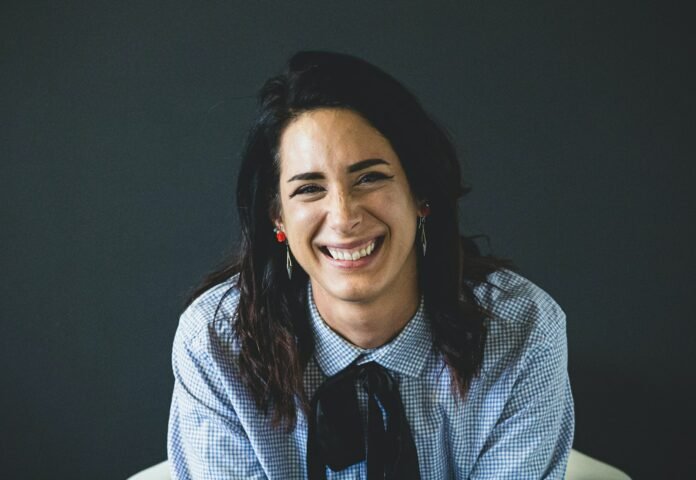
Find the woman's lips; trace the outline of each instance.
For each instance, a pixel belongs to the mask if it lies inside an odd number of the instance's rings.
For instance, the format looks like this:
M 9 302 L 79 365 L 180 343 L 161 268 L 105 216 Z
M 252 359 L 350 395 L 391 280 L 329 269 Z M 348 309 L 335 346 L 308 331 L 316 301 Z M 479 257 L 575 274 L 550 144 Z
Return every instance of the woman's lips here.
M 335 265 L 344 268 L 355 268 L 363 266 L 371 262 L 376 253 L 383 242 L 384 237 L 382 236 L 363 242 L 357 242 L 349 248 L 341 248 L 334 246 L 325 246 L 320 248 L 323 254 Z

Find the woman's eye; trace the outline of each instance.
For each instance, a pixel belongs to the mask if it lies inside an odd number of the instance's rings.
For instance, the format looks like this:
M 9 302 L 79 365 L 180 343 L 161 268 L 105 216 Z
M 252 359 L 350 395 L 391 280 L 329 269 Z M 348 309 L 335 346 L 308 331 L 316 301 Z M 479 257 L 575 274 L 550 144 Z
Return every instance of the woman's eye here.
M 301 195 L 306 194 L 312 194 L 320 192 L 324 189 L 318 185 L 314 185 L 310 184 L 311 185 L 304 185 L 295 190 L 290 196 L 291 198 L 299 194 Z
M 371 172 L 362 176 L 358 179 L 357 184 L 367 184 L 376 182 L 380 180 L 388 179 L 393 178 L 393 175 L 389 176 L 383 173 L 379 172 Z

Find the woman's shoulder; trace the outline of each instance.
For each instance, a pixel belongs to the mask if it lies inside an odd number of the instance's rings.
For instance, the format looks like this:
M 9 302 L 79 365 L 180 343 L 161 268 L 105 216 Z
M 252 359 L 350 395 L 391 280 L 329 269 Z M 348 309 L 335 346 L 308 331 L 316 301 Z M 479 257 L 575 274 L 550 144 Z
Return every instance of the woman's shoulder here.
M 234 343 L 234 321 L 239 301 L 239 289 L 237 285 L 238 274 L 212 287 L 205 291 L 192 301 L 180 316 L 175 342 L 181 342 L 193 346 L 200 343 L 208 343 L 212 340 L 230 345 Z
M 188 394 L 187 398 L 193 397 L 208 409 L 212 409 L 227 417 L 235 410 L 231 402 L 242 397 L 240 379 L 237 361 L 239 349 L 235 334 L 234 323 L 239 297 L 236 277 L 232 277 L 202 292 L 181 314 L 172 349 L 172 365 L 175 378 Z
M 476 285 L 473 290 L 480 304 L 490 315 L 488 326 L 489 343 L 493 346 L 505 350 L 518 347 L 529 348 L 552 346 L 565 339 L 565 313 L 554 299 L 544 290 L 523 276 L 508 269 L 501 269 L 489 275 L 486 282 Z

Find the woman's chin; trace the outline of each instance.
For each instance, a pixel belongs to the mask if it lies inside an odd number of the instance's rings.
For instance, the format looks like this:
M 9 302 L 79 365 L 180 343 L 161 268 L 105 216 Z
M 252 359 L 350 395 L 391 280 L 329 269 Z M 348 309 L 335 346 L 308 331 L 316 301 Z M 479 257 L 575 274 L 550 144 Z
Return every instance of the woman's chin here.
M 338 300 L 346 302 L 352 302 L 359 303 L 368 302 L 374 298 L 378 290 L 373 279 L 339 278 L 328 278 L 319 285 L 320 290 L 319 294 L 334 301 Z M 313 281 L 313 289 L 317 292 L 317 282 Z

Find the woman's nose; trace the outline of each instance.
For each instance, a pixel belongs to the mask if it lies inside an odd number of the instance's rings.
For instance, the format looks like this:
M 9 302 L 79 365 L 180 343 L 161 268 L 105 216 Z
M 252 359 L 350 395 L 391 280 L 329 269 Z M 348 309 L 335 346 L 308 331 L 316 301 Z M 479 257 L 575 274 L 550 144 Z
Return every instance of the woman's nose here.
M 356 201 L 350 197 L 350 195 L 343 193 L 338 193 L 333 196 L 330 202 L 328 214 L 328 222 L 330 227 L 336 231 L 343 234 L 350 233 L 359 225 L 362 219 L 362 215 Z

